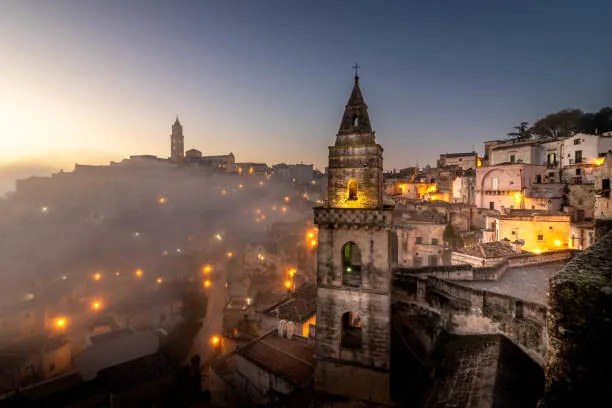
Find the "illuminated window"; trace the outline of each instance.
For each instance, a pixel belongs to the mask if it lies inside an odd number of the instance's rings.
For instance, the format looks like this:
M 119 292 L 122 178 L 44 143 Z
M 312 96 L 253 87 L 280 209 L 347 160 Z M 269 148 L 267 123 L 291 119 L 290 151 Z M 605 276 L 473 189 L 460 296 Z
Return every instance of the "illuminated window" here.
M 346 348 L 359 349 L 362 347 L 362 329 L 361 320 L 358 314 L 353 312 L 347 312 L 342 315 L 341 322 L 341 346 Z
M 362 264 L 360 251 L 358 246 L 352 242 L 347 242 L 342 249 L 342 280 L 344 285 L 353 287 L 357 287 L 361 286 L 361 264 Z
M 359 126 L 359 120 L 358 116 L 354 116 L 352 122 L 352 126 L 356 127 Z
M 348 184 L 348 200 L 357 200 L 357 181 L 353 180 L 350 180 Z

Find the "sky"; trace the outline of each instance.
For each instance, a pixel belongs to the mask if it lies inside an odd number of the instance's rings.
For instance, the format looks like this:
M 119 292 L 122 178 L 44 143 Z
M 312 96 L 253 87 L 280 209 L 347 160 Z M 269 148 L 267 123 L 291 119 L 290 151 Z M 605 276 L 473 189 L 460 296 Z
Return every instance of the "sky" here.
M 322 170 L 327 161 L 327 146 L 333 143 L 353 81 L 353 64 L 360 64 L 360 83 L 378 141 L 384 148 L 385 169 L 434 163 L 440 152 L 483 151 L 482 141 L 501 138 L 522 120 L 533 122 L 545 114 L 569 107 L 593 111 L 612 104 L 612 36 L 609 31 L 612 4 L 609 0 L 421 1 L 276 1 L 268 0 L 170 1 L 142 0 L 120 1 L 38 1 L 0 0 L 0 183 L 11 178 L 73 168 L 74 163 L 100 164 L 137 154 L 169 155 L 169 133 L 177 113 L 184 127 L 185 149 L 196 148 L 206 154 L 234 153 L 237 161 L 312 163 Z

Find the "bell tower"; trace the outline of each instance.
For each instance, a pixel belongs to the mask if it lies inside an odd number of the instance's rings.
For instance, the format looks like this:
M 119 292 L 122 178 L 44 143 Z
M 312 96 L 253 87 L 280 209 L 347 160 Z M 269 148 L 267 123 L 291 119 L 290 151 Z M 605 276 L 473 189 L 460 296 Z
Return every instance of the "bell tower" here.
M 184 142 L 183 129 L 181 125 L 177 116 L 175 121 L 172 127 L 172 134 L 170 135 L 171 143 L 171 154 L 170 159 L 174 162 L 182 162 L 184 157 Z
M 389 378 L 391 341 L 390 330 L 390 298 L 391 276 L 390 252 L 392 217 L 392 207 L 383 205 L 383 169 L 382 148 L 376 141 L 359 84 L 359 77 L 356 72 L 352 91 L 345 109 L 334 145 L 329 147 L 328 200 L 326 205 L 314 209 L 314 223 L 318 225 L 317 306 L 315 341 L 315 388 L 318 393 L 349 397 L 358 400 L 384 404 L 389 402 Z

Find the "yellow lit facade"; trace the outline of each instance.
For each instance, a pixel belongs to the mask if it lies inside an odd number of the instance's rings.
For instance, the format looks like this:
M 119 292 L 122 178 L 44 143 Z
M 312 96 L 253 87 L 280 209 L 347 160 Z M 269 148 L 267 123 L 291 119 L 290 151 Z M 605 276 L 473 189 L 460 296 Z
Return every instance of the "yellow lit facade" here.
M 316 314 L 313 314 L 307 321 L 303 322 L 302 327 L 302 336 L 307 338 L 309 337 L 310 325 L 315 325 L 316 323 Z
M 542 253 L 567 248 L 569 247 L 570 227 L 570 216 L 562 215 L 544 215 L 506 216 L 502 216 L 496 223 L 497 241 L 506 238 L 512 241 L 523 240 L 525 243 L 522 249 L 534 253 Z

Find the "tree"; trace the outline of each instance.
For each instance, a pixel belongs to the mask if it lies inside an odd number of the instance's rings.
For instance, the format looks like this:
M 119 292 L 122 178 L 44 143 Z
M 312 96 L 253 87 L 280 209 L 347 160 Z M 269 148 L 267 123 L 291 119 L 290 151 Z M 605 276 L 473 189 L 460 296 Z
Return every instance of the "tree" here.
M 601 109 L 598 113 L 594 114 L 592 122 L 593 133 L 597 133 L 600 134 L 606 132 L 612 131 L 612 107 L 606 107 Z
M 550 114 L 536 121 L 530 130 L 534 134 L 540 139 L 550 139 L 567 137 L 571 136 L 580 130 L 581 124 L 584 114 L 580 109 L 565 109 L 558 112 Z
M 506 134 L 513 140 L 517 141 L 521 141 L 528 140 L 532 138 L 532 134 L 529 128 L 528 122 L 522 122 L 517 126 L 512 127 L 515 131 Z

